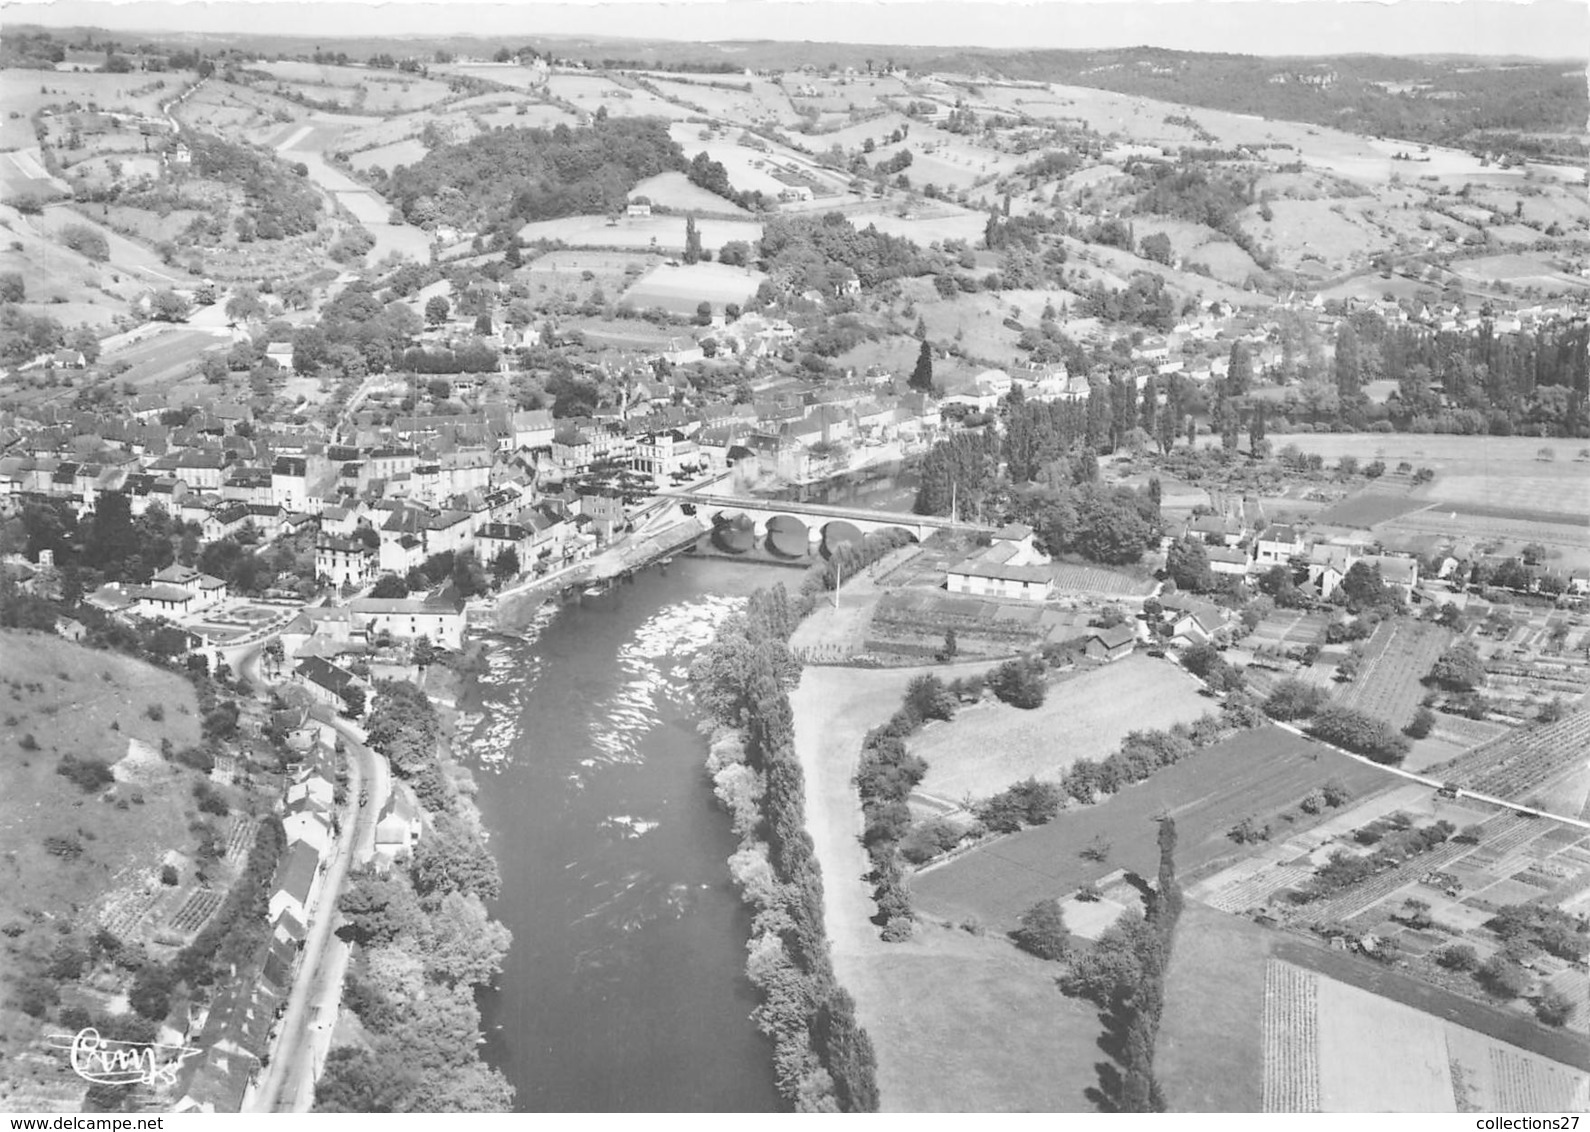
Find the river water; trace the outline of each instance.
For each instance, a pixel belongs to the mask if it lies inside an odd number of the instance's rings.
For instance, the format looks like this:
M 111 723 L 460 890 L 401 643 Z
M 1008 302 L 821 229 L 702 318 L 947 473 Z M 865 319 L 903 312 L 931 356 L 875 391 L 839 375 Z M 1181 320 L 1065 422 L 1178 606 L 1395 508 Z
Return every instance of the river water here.
M 704 772 L 706 744 L 687 694 L 688 665 L 719 624 L 753 589 L 779 579 L 779 572 L 738 563 L 682 557 L 669 567 L 652 566 L 605 594 L 542 610 L 523 628 L 524 640 L 493 640 L 488 649 L 489 670 L 466 687 L 460 707 L 481 717 L 468 734 L 467 758 L 481 783 L 479 802 L 503 877 L 503 894 L 494 911 L 515 937 L 496 986 L 481 994 L 487 1058 L 514 1084 L 520 1111 L 776 1111 L 770 1047 L 748 1018 L 758 1000 L 743 973 L 751 919 L 729 882 L 725 863 L 736 844 Z

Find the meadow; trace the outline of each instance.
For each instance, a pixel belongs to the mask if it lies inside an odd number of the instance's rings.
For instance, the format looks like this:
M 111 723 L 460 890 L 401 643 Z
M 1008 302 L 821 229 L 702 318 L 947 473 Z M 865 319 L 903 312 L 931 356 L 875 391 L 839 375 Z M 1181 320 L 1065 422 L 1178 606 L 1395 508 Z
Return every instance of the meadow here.
M 988 701 L 961 710 L 953 721 L 930 724 L 909 743 L 913 752 L 927 761 L 929 769 L 919 788 L 924 793 L 951 800 L 987 796 L 1030 776 L 1054 780 L 1080 758 L 1101 760 L 1116 750 L 1128 731 L 1168 727 L 1177 722 L 1192 722 L 1210 708 L 1210 702 L 1198 693 L 1196 683 L 1174 665 L 1144 656 L 1131 656 L 1053 684 L 1042 707 L 1030 711 Z
M 639 310 L 659 307 L 677 314 L 694 314 L 700 302 L 708 302 L 718 309 L 729 303 L 743 304 L 754 295 L 765 276 L 756 271 L 712 263 L 698 263 L 679 266 L 659 265 L 640 278 L 622 295 L 622 300 Z
M 200 740 L 195 692 L 185 679 L 113 653 L 93 651 L 55 636 L 6 630 L 0 633 L 0 709 L 5 725 L 0 744 L 0 836 L 0 924 L 19 927 L 19 933 L 5 932 L 5 966 L 24 970 L 48 954 L 58 934 L 40 908 L 84 908 L 114 885 L 128 867 L 157 865 L 165 852 L 186 842 L 186 816 L 192 805 L 185 782 L 193 773 L 161 761 L 157 754 L 164 742 L 179 750 Z M 112 785 L 87 793 L 56 771 L 67 755 L 110 762 L 117 779 Z M 132 742 L 157 755 L 121 763 Z M 65 839 L 58 853 L 45 849 L 49 836 Z M 15 989 L 0 983 L 0 995 Z

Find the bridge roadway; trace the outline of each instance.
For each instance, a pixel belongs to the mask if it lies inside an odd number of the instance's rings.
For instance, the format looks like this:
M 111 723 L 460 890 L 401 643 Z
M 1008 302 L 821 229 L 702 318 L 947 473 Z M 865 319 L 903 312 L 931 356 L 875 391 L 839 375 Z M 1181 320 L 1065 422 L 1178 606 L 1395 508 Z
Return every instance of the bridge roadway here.
M 896 526 L 914 531 L 919 528 L 964 530 L 970 532 L 992 532 L 995 528 L 986 524 L 953 520 L 947 517 L 881 511 L 869 509 L 756 497 L 750 498 L 689 491 L 658 491 L 655 495 L 725 511 L 815 517 L 865 523 L 874 526 Z

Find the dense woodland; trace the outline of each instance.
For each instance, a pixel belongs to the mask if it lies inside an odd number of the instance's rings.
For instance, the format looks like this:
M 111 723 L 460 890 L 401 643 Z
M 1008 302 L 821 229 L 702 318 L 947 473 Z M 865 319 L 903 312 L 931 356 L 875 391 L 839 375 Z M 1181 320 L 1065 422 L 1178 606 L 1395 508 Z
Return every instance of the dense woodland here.
M 592 126 L 571 128 L 561 123 L 553 129 L 498 128 L 461 143 L 433 148 L 416 164 L 396 167 L 378 187 L 410 223 L 426 228 L 448 223 L 473 229 L 514 230 L 527 222 L 622 210 L 637 182 L 660 173 L 687 169 L 681 149 L 668 135 L 666 121 L 648 118 L 611 119 L 599 116 Z

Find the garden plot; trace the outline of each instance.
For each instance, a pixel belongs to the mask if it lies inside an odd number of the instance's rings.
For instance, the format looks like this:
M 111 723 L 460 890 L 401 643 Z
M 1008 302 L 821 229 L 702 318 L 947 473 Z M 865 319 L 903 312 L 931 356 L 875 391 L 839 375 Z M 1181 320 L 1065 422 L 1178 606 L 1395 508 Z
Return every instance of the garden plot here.
M 1399 618 L 1381 622 L 1371 639 L 1359 675 L 1335 696 L 1339 702 L 1383 719 L 1399 729 L 1410 720 L 1423 695 L 1422 680 L 1453 638 L 1451 632 L 1436 625 Z
M 952 917 L 974 914 L 990 924 L 1013 925 L 1020 912 L 1040 899 L 1063 895 L 1124 866 L 1147 877 L 1158 867 L 1154 823 L 1164 813 L 1176 818 L 1179 838 L 1177 858 L 1184 879 L 1200 868 L 1242 852 L 1226 834 L 1243 817 L 1277 814 L 1332 779 L 1342 783 L 1354 798 L 1373 795 L 1398 781 L 1385 772 L 1274 727 L 1245 732 L 1204 750 L 1097 804 L 1066 809 L 1053 822 L 989 841 L 946 863 L 917 873 L 912 886 L 917 904 L 925 910 Z M 1097 837 L 1113 845 L 1108 860 L 1100 863 L 1081 856 Z
M 1101 760 L 1116 750 L 1128 731 L 1165 727 L 1199 718 L 1210 705 L 1178 667 L 1149 657 L 1132 656 L 1053 685 L 1043 706 L 1028 712 L 993 701 L 962 709 L 953 722 L 930 724 L 909 746 L 928 763 L 928 771 L 920 786 L 923 793 L 951 800 L 989 795 L 1031 775 L 1053 780 L 1080 757 Z
M 716 312 L 729 303 L 744 304 L 754 295 L 765 275 L 751 270 L 714 263 L 697 263 L 689 265 L 673 266 L 666 264 L 655 267 L 625 292 L 621 301 L 641 310 L 659 307 L 677 314 L 694 314 L 701 302 L 710 303 Z
M 1582 1111 L 1590 1101 L 1590 1075 L 1455 1023 L 1313 971 L 1272 959 L 1274 999 L 1266 1012 L 1265 1111 L 1384 1112 Z M 1311 1082 L 1317 1081 L 1317 1110 L 1309 1106 Z M 1310 1053 L 1316 1060 L 1311 1072 L 1307 1063 Z

